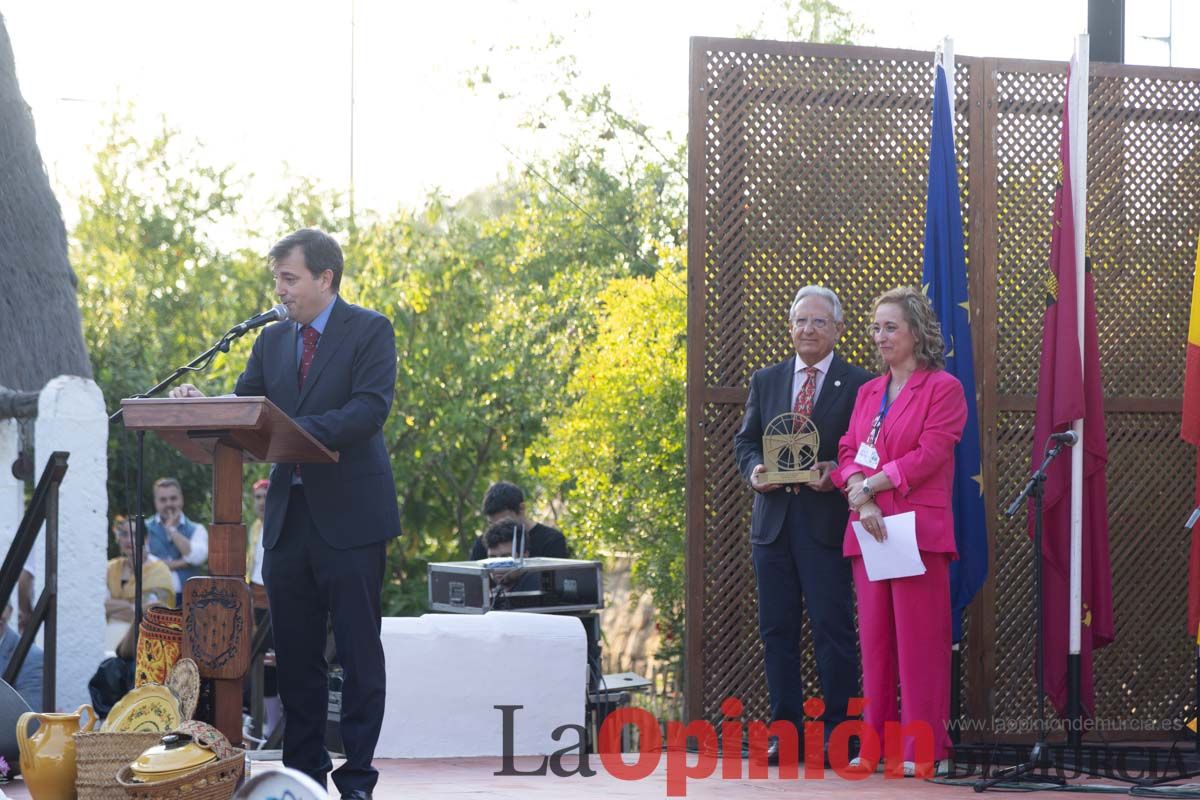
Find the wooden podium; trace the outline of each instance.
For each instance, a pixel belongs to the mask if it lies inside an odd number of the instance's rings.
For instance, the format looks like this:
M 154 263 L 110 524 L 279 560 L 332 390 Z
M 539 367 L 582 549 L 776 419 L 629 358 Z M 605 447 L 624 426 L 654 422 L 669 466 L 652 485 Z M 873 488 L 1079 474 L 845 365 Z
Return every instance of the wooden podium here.
M 254 619 L 250 592 L 246 579 L 246 531 L 242 522 L 244 462 L 297 463 L 334 463 L 339 455 L 327 449 L 263 396 L 177 399 L 128 399 L 121 401 L 125 425 L 132 430 L 153 431 L 193 462 L 213 465 L 213 514 L 209 534 L 209 576 L 192 577 L 184 585 L 183 612 L 184 633 L 182 655 L 196 660 L 201 677 L 214 679 L 214 725 L 237 747 L 242 741 L 242 681 L 249 667 Z

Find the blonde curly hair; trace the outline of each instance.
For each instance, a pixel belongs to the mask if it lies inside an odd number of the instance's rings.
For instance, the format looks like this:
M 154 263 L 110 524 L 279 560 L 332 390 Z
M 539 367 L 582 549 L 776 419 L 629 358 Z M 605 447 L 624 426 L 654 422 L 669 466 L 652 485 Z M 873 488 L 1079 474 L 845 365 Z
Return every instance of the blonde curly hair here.
M 873 305 L 873 311 L 883 304 L 891 304 L 900 308 L 914 338 L 914 357 L 920 368 L 933 370 L 945 368 L 945 346 L 940 324 L 930 301 L 924 293 L 917 288 L 909 286 L 900 286 L 885 292 L 876 299 Z

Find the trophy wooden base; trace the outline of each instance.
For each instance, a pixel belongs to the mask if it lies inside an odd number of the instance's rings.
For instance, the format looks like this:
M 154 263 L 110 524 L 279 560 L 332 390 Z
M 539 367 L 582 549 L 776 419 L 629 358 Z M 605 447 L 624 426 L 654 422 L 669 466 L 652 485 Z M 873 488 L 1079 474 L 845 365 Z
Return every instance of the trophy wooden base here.
M 769 471 L 764 474 L 764 478 L 767 483 L 774 484 L 782 484 L 805 483 L 821 479 L 822 473 L 820 470 L 791 470 L 789 471 Z

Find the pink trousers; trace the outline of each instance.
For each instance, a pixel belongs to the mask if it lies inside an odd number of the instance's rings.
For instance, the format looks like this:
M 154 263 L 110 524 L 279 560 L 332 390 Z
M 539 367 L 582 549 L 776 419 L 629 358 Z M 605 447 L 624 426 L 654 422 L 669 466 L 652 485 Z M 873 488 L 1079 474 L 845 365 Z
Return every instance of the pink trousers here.
M 932 735 L 932 760 L 947 758 L 951 645 L 951 629 L 948 572 L 950 554 L 921 552 L 927 572 L 921 576 L 869 582 L 861 556 L 852 557 L 852 569 L 856 589 L 862 660 L 866 725 L 875 731 L 884 757 L 888 754 L 885 736 L 889 728 L 897 736 L 896 721 L 904 732 L 902 748 L 904 761 L 926 761 L 930 731 Z M 896 700 L 897 679 L 900 689 L 899 709 Z

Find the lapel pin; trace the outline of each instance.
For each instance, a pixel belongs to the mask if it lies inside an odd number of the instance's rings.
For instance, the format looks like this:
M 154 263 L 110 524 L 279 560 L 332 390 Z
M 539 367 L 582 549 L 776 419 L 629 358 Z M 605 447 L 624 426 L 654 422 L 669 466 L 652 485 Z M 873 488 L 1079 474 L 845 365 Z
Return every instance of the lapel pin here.
M 841 385 L 841 381 L 839 380 L 835 380 L 834 382 L 834 386 L 836 387 L 840 387 Z

